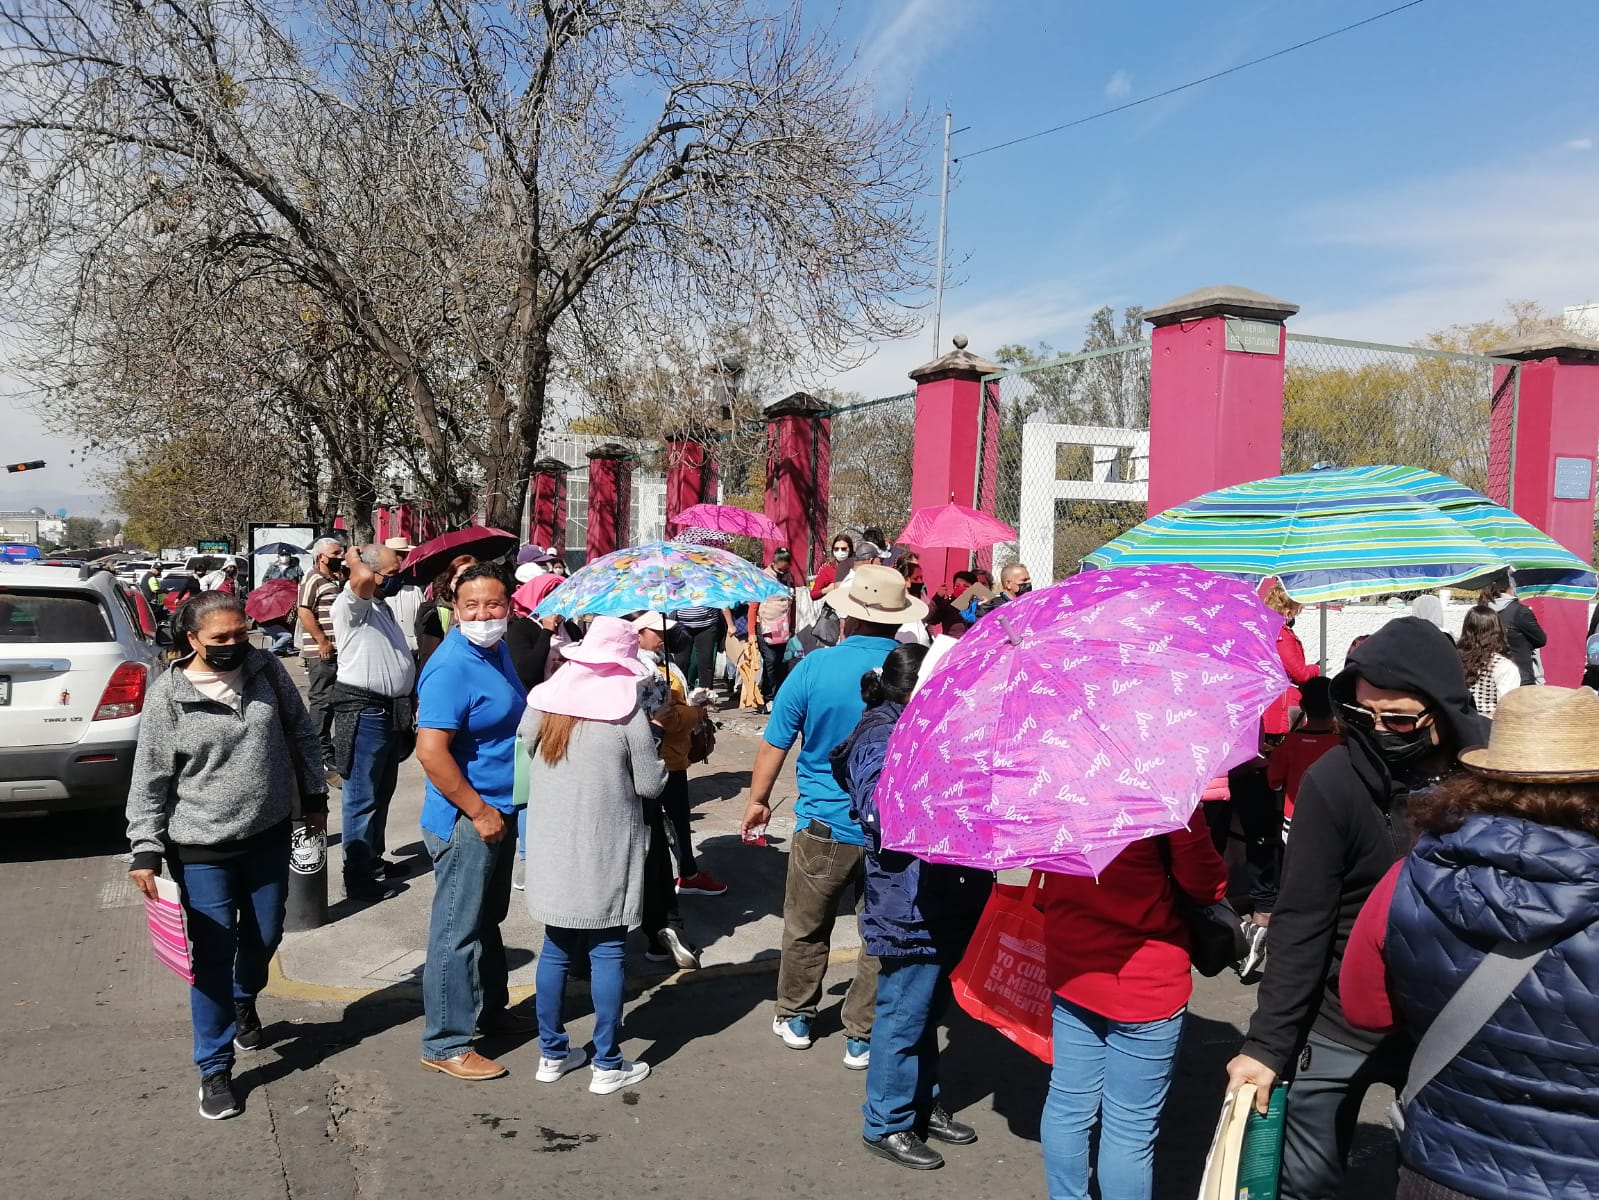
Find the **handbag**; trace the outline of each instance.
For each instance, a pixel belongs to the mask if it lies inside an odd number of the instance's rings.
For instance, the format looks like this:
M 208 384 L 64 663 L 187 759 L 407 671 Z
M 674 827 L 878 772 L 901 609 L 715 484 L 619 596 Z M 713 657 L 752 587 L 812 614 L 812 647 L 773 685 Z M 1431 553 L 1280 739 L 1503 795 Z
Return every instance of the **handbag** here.
M 716 739 L 715 733 L 716 729 L 715 723 L 708 717 L 700 720 L 690 731 L 689 763 L 695 764 L 707 761 L 715 749 Z
M 1386 1113 L 1396 1134 L 1404 1134 L 1405 1110 L 1443 1068 L 1455 1059 L 1554 944 L 1562 939 L 1552 936 L 1521 944 L 1501 941 L 1491 949 L 1436 1016 L 1416 1048 L 1405 1085 L 1396 1094 Z
M 962 1009 L 1046 1063 L 1052 1063 L 1053 997 L 1046 981 L 1043 914 L 1038 905 L 1045 874 L 1035 871 L 1026 885 L 995 884 L 964 956 L 949 976 L 955 1000 Z
M 1249 948 L 1237 912 L 1227 900 L 1201 904 L 1187 896 L 1172 873 L 1171 845 L 1167 835 L 1159 837 L 1159 851 L 1171 882 L 1178 912 L 1184 919 L 1189 931 L 1189 949 L 1192 966 L 1207 978 L 1215 977 L 1243 960 Z
M 841 639 L 841 622 L 836 610 L 824 603 L 821 611 L 809 627 L 802 631 L 801 638 L 817 646 L 828 647 L 836 645 Z

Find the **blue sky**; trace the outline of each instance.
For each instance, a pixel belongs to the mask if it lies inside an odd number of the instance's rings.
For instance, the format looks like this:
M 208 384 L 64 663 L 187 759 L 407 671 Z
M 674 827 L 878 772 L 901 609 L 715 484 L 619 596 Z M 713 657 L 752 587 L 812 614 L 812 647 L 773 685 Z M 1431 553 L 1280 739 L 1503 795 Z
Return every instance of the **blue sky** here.
M 1552 309 L 1599 298 L 1599 5 L 1587 0 L 1428 0 L 1415 8 L 1316 46 L 1144 107 L 958 164 L 949 220 L 953 285 L 946 297 L 944 335 L 964 332 L 980 354 L 1015 341 L 1077 345 L 1087 314 L 1100 305 L 1157 304 L 1200 286 L 1234 282 L 1302 305 L 1292 327 L 1309 333 L 1405 343 L 1449 324 L 1497 317 L 1508 299 L 1532 299 Z M 1155 0 L 1136 5 L 1059 0 L 844 0 L 838 24 L 886 104 L 954 110 L 957 156 L 1201 76 L 1379 12 L 1397 0 L 1263 0 L 1205 5 Z M 94 489 L 67 465 L 67 448 L 0 394 L 8 460 L 49 457 L 49 475 L 0 476 L 0 509 L 39 501 L 52 509 Z M 866 364 L 831 382 L 873 396 L 904 391 L 907 370 L 932 357 L 931 333 L 880 347 Z
M 1599 297 L 1599 90 L 1592 52 L 1599 43 L 1599 5 L 1561 0 L 1428 0 L 1419 6 L 1315 46 L 1138 109 L 960 163 L 950 208 L 950 246 L 960 284 L 945 296 L 944 336 L 963 331 L 979 353 L 1016 340 L 1076 347 L 1086 315 L 1099 305 L 1156 304 L 1203 285 L 1234 282 L 1301 304 L 1293 328 L 1323 335 L 1406 342 L 1451 323 L 1494 318 L 1509 299 L 1533 299 L 1553 309 Z M 1204 5 L 1155 0 L 1134 6 L 1059 0 L 857 0 L 846 9 L 881 95 L 955 112 L 957 157 L 1247 60 L 1392 7 L 1398 0 L 1272 0 Z M 871 395 L 902 391 L 905 371 L 931 356 L 931 335 L 886 347 L 842 382 Z

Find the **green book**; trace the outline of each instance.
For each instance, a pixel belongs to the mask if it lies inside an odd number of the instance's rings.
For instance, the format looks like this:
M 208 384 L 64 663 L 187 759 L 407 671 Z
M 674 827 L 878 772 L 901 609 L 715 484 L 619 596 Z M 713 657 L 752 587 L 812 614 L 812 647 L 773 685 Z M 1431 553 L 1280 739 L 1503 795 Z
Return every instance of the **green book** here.
M 1279 1174 L 1284 1136 L 1287 1085 L 1279 1083 L 1272 1090 L 1266 1116 L 1252 1110 L 1248 1114 L 1238 1161 L 1235 1200 L 1276 1200 L 1278 1194 Z

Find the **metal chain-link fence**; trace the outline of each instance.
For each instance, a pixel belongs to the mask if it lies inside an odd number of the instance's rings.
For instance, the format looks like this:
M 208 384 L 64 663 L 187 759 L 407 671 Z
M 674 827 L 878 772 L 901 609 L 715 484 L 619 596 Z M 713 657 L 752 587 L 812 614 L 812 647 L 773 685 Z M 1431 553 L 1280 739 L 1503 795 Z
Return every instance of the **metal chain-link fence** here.
M 1516 403 L 1519 375 L 1516 361 L 1440 350 L 1374 344 L 1287 333 L 1282 470 L 1286 473 L 1307 470 L 1320 462 L 1339 467 L 1386 464 L 1421 467 L 1453 477 L 1474 490 L 1503 499 L 1508 495 L 1508 478 L 1513 456 L 1509 447 L 1490 456 L 1490 429 L 1495 408 Z
M 984 420 L 998 422 L 997 436 L 980 464 L 977 503 L 1020 531 L 1016 553 L 1038 577 L 1062 578 L 1075 572 L 1082 556 L 1141 521 L 1145 515 L 1150 394 L 1150 343 L 1141 340 L 1065 356 L 1057 360 L 988 377 Z M 1004 564 L 1005 550 L 996 552 L 996 567 Z
M 857 533 L 872 526 L 882 531 L 886 538 L 894 538 L 909 519 L 915 431 L 915 392 L 902 394 L 835 408 L 831 411 L 831 458 L 829 488 L 829 533 L 848 530 Z

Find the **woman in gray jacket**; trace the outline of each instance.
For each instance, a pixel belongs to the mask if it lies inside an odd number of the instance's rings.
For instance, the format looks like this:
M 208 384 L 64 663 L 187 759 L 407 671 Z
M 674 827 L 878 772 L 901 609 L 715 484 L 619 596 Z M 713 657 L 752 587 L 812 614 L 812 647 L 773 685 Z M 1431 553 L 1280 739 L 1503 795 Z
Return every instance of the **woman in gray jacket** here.
M 567 663 L 528 695 L 528 712 L 519 731 L 530 758 L 526 897 L 531 914 L 546 927 L 536 975 L 536 1009 L 540 1028 L 541 1056 L 536 1079 L 551 1083 L 588 1061 L 583 1048 L 572 1049 L 561 1017 L 570 960 L 586 954 L 591 966 L 591 990 L 595 1017 L 592 1092 L 607 1095 L 648 1077 L 650 1066 L 623 1059 L 618 1039 L 623 1003 L 624 946 L 627 929 L 641 921 L 645 860 L 650 836 L 639 797 L 659 797 L 667 777 L 640 700 L 640 683 L 652 674 L 638 658 L 638 635 L 629 623 L 612 617 L 596 617 L 582 642 L 560 649 Z
M 282 935 L 290 861 L 291 821 L 297 789 L 308 827 L 325 831 L 327 794 L 318 739 L 306 708 L 282 665 L 268 652 L 251 647 L 242 600 L 221 591 L 200 593 L 180 605 L 174 615 L 174 660 L 153 682 L 144 706 L 127 805 L 133 884 L 153 899 L 163 856 L 178 887 L 192 950 L 194 981 L 190 992 L 195 1062 L 200 1072 L 199 1113 L 210 1120 L 232 1117 L 241 1111 L 231 1076 L 236 1050 L 253 1051 L 264 1043 L 255 1001 L 267 981 L 269 963 Z

